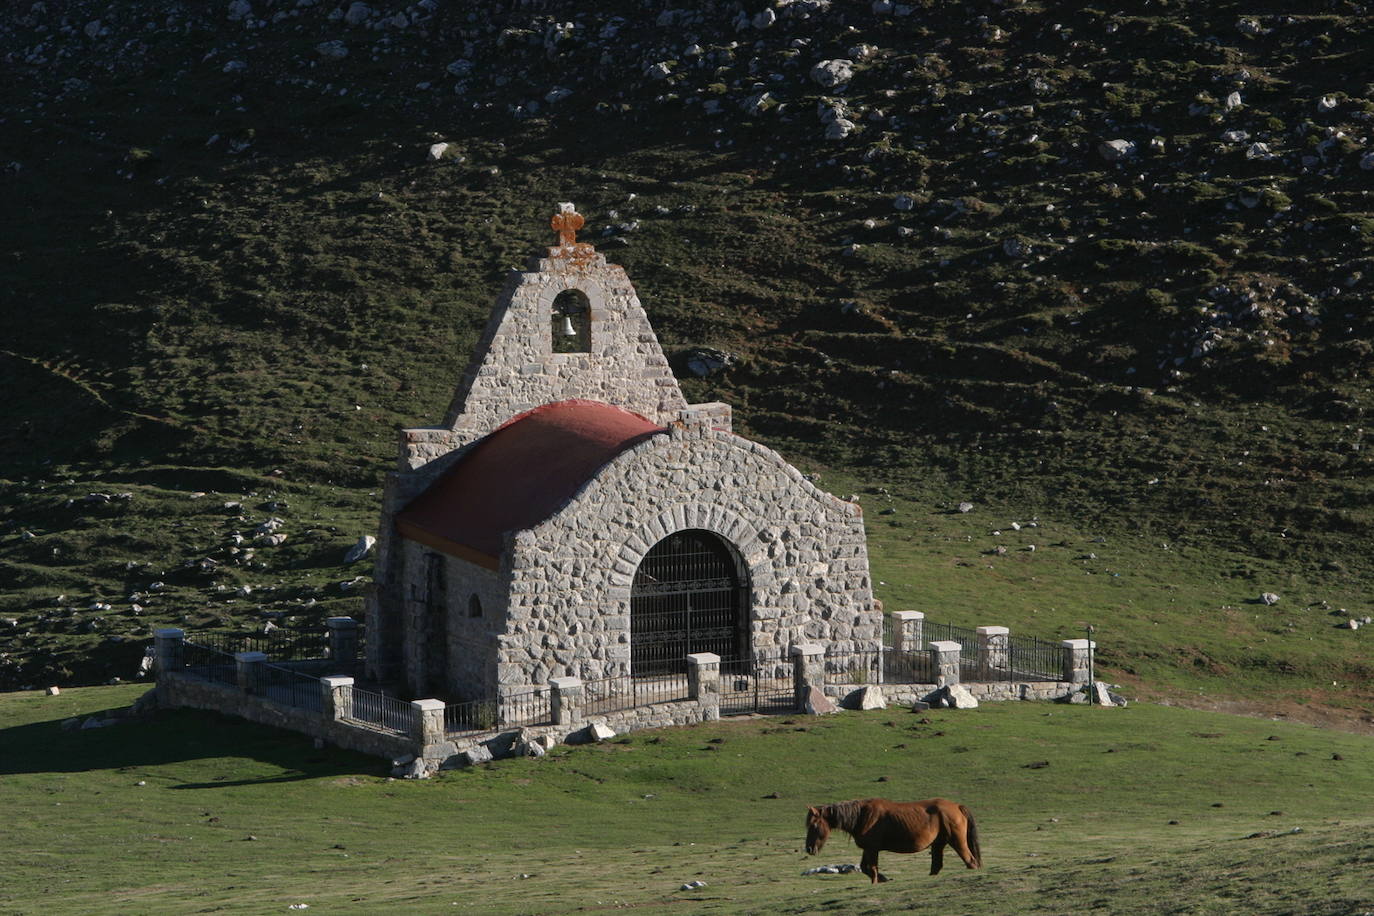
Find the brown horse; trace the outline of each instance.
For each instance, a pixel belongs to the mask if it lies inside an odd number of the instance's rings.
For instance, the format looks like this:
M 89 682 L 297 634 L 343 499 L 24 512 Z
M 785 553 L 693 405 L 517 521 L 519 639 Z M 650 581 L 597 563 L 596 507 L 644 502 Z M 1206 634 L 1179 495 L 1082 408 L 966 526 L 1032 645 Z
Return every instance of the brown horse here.
M 979 868 L 982 864 L 976 825 L 971 812 L 962 805 L 940 798 L 905 803 L 876 798 L 870 798 L 808 808 L 806 852 L 814 856 L 821 850 L 833 827 L 847 831 L 863 851 L 861 869 L 874 883 L 889 880 L 877 871 L 879 852 L 916 853 L 929 847 L 931 851 L 931 876 L 942 870 L 944 846 L 950 843 L 969 869 Z

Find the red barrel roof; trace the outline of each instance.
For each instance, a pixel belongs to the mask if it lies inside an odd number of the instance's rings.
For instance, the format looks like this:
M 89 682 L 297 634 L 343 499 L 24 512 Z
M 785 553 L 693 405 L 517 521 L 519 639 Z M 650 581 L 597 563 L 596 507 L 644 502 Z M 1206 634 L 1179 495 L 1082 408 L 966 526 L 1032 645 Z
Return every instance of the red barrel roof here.
M 548 518 L 582 488 L 604 466 L 624 450 L 666 430 L 639 414 L 600 402 L 576 399 L 544 405 L 515 417 L 479 441 L 452 468 L 396 515 L 396 529 L 405 537 L 491 568 L 497 568 L 505 533 L 527 529 Z

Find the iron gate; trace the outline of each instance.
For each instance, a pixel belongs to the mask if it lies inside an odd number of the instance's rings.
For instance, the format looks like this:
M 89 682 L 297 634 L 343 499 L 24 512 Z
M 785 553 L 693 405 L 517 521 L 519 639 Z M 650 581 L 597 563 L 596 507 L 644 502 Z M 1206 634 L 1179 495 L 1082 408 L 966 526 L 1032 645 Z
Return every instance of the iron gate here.
M 705 530 L 683 530 L 670 535 L 649 549 L 636 572 L 631 593 L 631 669 L 637 677 L 685 672 L 687 654 L 702 652 L 716 653 L 724 660 L 746 658 L 749 650 L 749 592 L 729 544 Z
M 720 675 L 720 715 L 724 716 L 754 713 L 786 713 L 798 709 L 792 659 L 781 655 L 776 656 L 722 660 Z

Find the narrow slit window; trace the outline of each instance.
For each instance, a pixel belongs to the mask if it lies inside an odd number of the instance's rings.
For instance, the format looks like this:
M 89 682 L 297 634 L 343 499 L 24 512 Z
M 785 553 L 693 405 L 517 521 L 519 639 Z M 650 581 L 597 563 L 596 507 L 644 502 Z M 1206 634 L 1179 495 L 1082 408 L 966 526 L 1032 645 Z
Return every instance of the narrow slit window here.
M 483 616 L 483 610 L 481 602 L 478 595 L 474 594 L 470 596 L 468 604 L 468 616 L 471 618 L 479 618 Z
M 568 289 L 558 294 L 553 303 L 551 314 L 552 352 L 557 353 L 589 353 L 591 349 L 590 326 L 590 304 L 585 294 L 575 289 Z

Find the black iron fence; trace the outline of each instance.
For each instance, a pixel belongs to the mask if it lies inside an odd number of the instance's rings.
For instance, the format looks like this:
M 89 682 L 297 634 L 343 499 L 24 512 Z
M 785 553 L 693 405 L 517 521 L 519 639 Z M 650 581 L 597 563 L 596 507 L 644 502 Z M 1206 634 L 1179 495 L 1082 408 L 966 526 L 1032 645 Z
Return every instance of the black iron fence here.
M 212 646 L 185 641 L 181 648 L 182 674 L 199 679 L 229 685 L 237 685 L 237 664 L 233 654 L 226 653 Z
M 257 674 L 252 690 L 254 694 L 285 706 L 319 712 L 323 709 L 321 681 L 316 677 L 284 667 L 264 663 L 253 667 Z
M 416 710 L 410 703 L 382 693 L 354 688 L 352 692 L 352 700 L 350 714 L 345 718 L 404 736 L 411 735 L 414 731 Z
M 725 716 L 755 713 L 779 713 L 793 711 L 798 707 L 794 674 L 794 664 L 790 656 L 774 653 L 742 659 L 722 660 L 720 672 L 720 715 Z
M 583 683 L 583 709 L 585 714 L 601 714 L 657 704 L 690 699 L 689 679 L 685 673 L 662 673 L 643 677 L 623 676 L 587 681 Z

